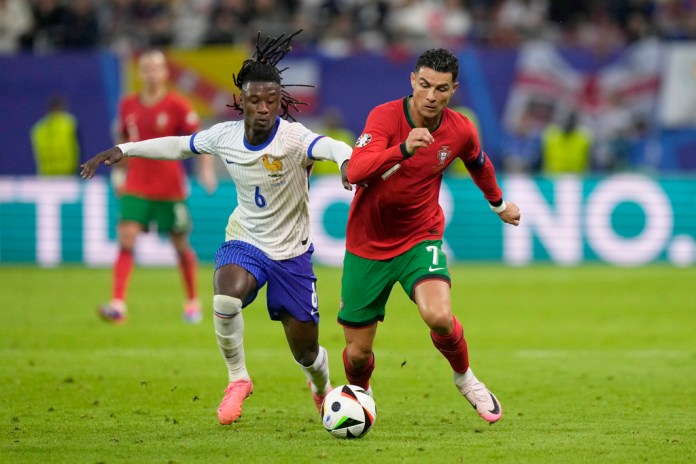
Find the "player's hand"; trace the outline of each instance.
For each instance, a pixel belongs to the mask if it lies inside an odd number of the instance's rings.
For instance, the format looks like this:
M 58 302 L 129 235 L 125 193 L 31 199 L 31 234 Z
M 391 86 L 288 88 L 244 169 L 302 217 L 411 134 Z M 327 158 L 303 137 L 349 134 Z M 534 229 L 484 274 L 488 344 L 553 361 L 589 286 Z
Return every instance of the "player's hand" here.
M 506 202 L 506 206 L 505 210 L 498 214 L 503 222 L 516 226 L 520 223 L 521 214 L 518 206 L 511 202 Z
M 84 179 L 91 179 L 94 175 L 99 165 L 103 164 L 109 166 L 119 162 L 123 158 L 123 154 L 117 146 L 115 146 L 98 154 L 93 157 L 80 166 L 81 167 L 80 176 Z
M 426 148 L 434 142 L 434 138 L 430 132 L 427 128 L 413 128 L 410 132 L 405 142 L 405 147 L 407 152 L 412 155 L 420 148 Z
M 348 160 L 347 160 L 345 161 L 344 161 L 340 168 L 342 184 L 346 190 L 351 191 L 354 189 L 348 180 L 347 173 Z

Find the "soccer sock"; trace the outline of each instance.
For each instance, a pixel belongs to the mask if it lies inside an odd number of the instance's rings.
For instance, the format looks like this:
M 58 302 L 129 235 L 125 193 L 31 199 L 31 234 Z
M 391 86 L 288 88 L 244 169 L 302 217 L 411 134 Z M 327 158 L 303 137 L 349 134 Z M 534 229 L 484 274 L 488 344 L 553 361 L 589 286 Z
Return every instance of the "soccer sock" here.
M 241 309 L 242 303 L 239 299 L 223 295 L 215 295 L 214 300 L 214 326 L 218 345 L 227 365 L 229 380 L 231 382 L 244 379 L 248 381 L 249 377 L 246 367 L 243 343 L 244 323 Z
M 330 382 L 329 371 L 328 354 L 324 347 L 320 346 L 316 359 L 310 366 L 303 366 L 302 364 L 298 363 L 309 381 L 313 393 L 321 395 L 325 394 Z
M 191 300 L 197 298 L 196 285 L 197 258 L 195 252 L 189 248 L 188 250 L 179 256 L 179 265 L 184 282 L 188 299 Z
M 344 348 L 343 355 L 343 360 L 345 373 L 349 384 L 355 385 L 361 387 L 366 390 L 369 389 L 370 379 L 375 367 L 375 359 L 373 352 L 368 360 L 368 361 L 364 366 L 357 368 L 351 366 Z
M 113 280 L 112 297 L 113 299 L 125 301 L 126 294 L 129 277 L 133 267 L 133 252 L 129 250 L 120 249 L 115 263 L 113 267 Z
M 445 357 L 449 362 L 451 366 L 456 373 L 464 373 L 468 370 L 469 366 L 468 350 L 462 327 L 457 318 L 453 316 L 454 327 L 450 334 L 446 335 L 440 335 L 431 330 L 431 338 L 434 345 Z

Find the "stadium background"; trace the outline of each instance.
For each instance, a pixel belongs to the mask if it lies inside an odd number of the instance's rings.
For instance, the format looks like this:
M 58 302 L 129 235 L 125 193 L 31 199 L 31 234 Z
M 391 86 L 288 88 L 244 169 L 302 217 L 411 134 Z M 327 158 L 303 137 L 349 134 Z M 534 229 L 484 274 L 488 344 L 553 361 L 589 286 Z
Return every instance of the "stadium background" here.
M 502 227 L 465 174 L 451 173 L 446 177 L 441 200 L 450 222 L 444 240 L 454 261 L 489 261 L 520 265 L 541 261 L 573 266 L 590 260 L 630 266 L 663 261 L 686 267 L 695 260 L 694 232 L 696 228 L 694 170 L 696 166 L 696 48 L 688 28 L 678 34 L 664 24 L 665 11 L 656 5 L 646 16 L 658 25 L 637 37 L 629 24 L 606 22 L 604 41 L 585 39 L 599 11 L 611 20 L 612 8 L 595 5 L 591 16 L 570 23 L 555 22 L 553 5 L 540 17 L 541 33 L 533 34 L 528 26 L 495 27 L 513 2 L 461 2 L 458 13 L 466 10 L 474 19 L 478 8 L 488 11 L 495 22 L 486 35 L 477 30 L 475 21 L 457 35 L 435 34 L 437 21 L 422 37 L 393 18 L 407 16 L 409 5 L 393 7 L 391 24 L 380 46 L 366 47 L 365 31 L 348 33 L 354 46 L 338 53 L 325 29 L 311 27 L 286 63 L 285 83 L 314 84 L 294 89 L 298 97 L 309 103 L 298 119 L 321 132 L 325 115 L 339 110 L 345 128 L 359 135 L 367 113 L 376 104 L 409 94 L 408 74 L 422 46 L 452 46 L 461 61 L 460 87 L 453 105 L 475 113 L 484 145 L 497 168 L 506 197 L 520 204 L 525 218 L 518 229 Z M 36 178 L 28 130 L 44 113 L 47 100 L 58 93 L 66 97 L 79 122 L 84 159 L 111 145 L 117 101 L 125 93 L 134 90 L 133 64 L 140 45 L 148 45 L 147 38 L 127 44 L 103 38 L 91 45 L 22 48 L 0 57 L 0 101 L 5 109 L 0 115 L 0 136 L 7 146 L 0 155 L 0 263 L 37 263 L 48 267 L 68 262 L 108 267 L 115 253 L 116 201 L 103 168 L 99 178 L 87 183 L 76 178 Z M 621 108 L 642 124 L 622 165 L 609 167 L 597 162 L 587 174 L 548 177 L 535 172 L 509 172 L 504 169 L 504 141 L 528 109 L 536 104 L 546 107 L 541 123 L 560 121 L 567 113 L 576 110 L 598 141 L 604 116 L 611 113 L 612 98 L 619 95 Z M 248 41 L 231 38 L 228 44 L 184 44 L 175 37 L 162 42 L 169 57 L 174 86 L 192 100 L 207 126 L 220 120 L 238 117 L 228 106 L 234 91 L 231 76 L 249 52 Z M 311 188 L 317 263 L 340 265 L 346 213 L 351 196 L 341 191 L 330 176 L 314 176 Z M 219 192 L 207 197 L 192 175 L 190 204 L 196 225 L 191 239 L 201 259 L 209 262 L 222 237 L 226 218 L 234 206 L 234 188 L 221 168 Z M 137 249 L 140 264 L 160 265 L 174 263 L 174 254 L 166 241 L 151 233 Z M 305 14 L 313 2 L 272 2 L 280 12 L 297 4 L 292 14 Z M 405 2 L 423 8 L 440 2 Z M 278 31 L 278 23 L 266 22 L 266 30 Z M 251 20 L 245 31 L 265 23 Z M 291 15 L 285 26 L 289 30 L 297 18 Z M 326 13 L 326 1 L 316 11 Z M 106 7 L 97 1 L 97 13 Z M 527 15 L 537 2 L 529 2 Z

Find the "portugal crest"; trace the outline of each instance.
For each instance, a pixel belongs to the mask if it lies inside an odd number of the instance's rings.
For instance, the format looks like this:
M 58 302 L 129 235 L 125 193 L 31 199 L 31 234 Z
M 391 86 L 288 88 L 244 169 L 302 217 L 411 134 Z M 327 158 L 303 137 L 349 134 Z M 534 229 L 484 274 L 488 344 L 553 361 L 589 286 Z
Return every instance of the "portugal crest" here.
M 444 164 L 452 155 L 452 154 L 448 146 L 441 146 L 437 153 L 437 156 L 439 163 L 440 166 L 444 165 Z

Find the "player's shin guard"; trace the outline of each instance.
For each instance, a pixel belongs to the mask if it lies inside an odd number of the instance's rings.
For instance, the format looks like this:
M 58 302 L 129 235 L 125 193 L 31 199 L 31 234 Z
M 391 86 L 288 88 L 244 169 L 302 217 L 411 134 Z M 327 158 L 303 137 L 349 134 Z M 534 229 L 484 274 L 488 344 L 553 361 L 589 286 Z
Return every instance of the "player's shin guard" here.
M 370 379 L 375 367 L 375 357 L 373 352 L 367 362 L 362 367 L 352 367 L 347 356 L 346 350 L 344 348 L 343 355 L 343 360 L 346 377 L 349 383 L 363 388 L 363 389 L 368 390 L 370 383 Z
M 217 341 L 228 368 L 230 382 L 244 379 L 248 381 L 249 377 L 246 369 L 243 342 L 244 323 L 241 311 L 242 303 L 240 299 L 224 295 L 215 295 L 213 304 L 214 308 L 214 324 Z
M 463 373 L 467 371 L 469 366 L 468 350 L 462 327 L 457 318 L 453 316 L 454 323 L 454 327 L 451 333 L 447 335 L 439 335 L 431 330 L 431 338 L 435 347 L 443 354 L 450 364 L 453 370 L 458 373 Z
M 324 347 L 320 346 L 316 360 L 309 366 L 305 366 L 297 362 L 305 374 L 310 384 L 313 393 L 323 395 L 330 384 L 329 370 L 328 353 Z

